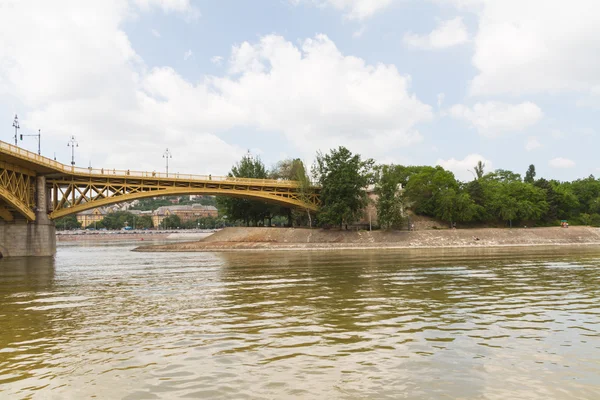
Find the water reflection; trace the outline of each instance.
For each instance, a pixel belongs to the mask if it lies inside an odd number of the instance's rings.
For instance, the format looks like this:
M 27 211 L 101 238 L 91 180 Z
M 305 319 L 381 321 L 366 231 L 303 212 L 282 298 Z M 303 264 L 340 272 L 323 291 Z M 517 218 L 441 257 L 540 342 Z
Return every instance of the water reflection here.
M 206 254 L 198 253 L 156 254 L 127 252 L 134 244 L 61 246 L 55 261 L 26 259 L 0 262 L 0 322 L 7 327 L 0 335 L 0 397 L 46 396 L 53 398 L 96 396 L 106 398 L 293 398 L 595 398 L 600 389 L 600 286 L 600 255 L 597 250 L 549 253 L 547 249 L 515 254 L 514 250 L 363 252 L 274 252 Z

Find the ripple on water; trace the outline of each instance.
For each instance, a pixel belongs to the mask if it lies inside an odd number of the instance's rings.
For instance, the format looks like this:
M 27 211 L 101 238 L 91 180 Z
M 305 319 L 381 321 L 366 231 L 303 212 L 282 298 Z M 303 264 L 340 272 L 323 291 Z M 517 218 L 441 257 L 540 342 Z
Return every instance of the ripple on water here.
M 143 398 L 398 398 L 399 394 L 408 398 L 600 398 L 600 255 L 522 255 L 521 259 L 503 252 L 482 257 L 396 252 L 346 252 L 269 254 L 153 254 L 127 252 L 131 246 L 61 246 L 55 261 L 43 261 L 32 267 L 32 261 L 0 262 L 0 398 L 63 398 L 86 397 L 138 399 Z

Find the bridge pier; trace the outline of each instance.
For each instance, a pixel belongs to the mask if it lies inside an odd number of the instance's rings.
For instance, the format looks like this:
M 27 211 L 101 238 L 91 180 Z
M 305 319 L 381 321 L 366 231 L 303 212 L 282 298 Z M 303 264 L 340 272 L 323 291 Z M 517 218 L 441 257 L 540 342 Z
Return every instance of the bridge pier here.
M 32 222 L 27 221 L 24 217 L 16 216 L 13 221 L 7 222 L 0 219 L 0 254 L 4 257 L 39 256 L 53 256 L 56 251 L 56 234 L 54 222 L 49 219 L 47 214 L 48 206 L 48 200 L 46 184 L 46 180 L 44 176 L 36 176 L 36 220 Z

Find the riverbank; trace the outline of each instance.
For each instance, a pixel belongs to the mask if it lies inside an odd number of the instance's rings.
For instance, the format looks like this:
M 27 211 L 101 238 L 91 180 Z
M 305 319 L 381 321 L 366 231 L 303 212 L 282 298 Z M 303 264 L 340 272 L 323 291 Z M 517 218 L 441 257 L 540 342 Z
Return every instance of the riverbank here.
M 494 228 L 474 229 L 407 231 L 346 231 L 315 229 L 273 228 L 226 228 L 200 241 L 162 245 L 137 247 L 134 251 L 155 252 L 204 252 L 266 250 L 331 250 L 354 249 L 392 249 L 415 248 L 475 248 L 498 247 L 549 246 L 581 246 L 600 245 L 600 228 L 582 227 L 561 228 L 556 226 L 547 228 L 528 228 L 498 229 Z
M 121 231 L 58 231 L 56 234 L 57 242 L 92 241 L 108 241 L 131 240 L 170 240 L 168 239 L 200 240 L 212 235 L 214 231 L 200 230 L 183 230 L 175 231 L 171 230 L 159 231 L 143 230 Z

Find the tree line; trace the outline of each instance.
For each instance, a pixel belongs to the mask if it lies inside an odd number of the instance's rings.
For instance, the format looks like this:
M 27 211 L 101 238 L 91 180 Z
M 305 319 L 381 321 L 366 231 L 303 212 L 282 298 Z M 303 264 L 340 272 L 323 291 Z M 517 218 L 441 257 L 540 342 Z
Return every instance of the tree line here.
M 371 159 L 365 159 L 342 146 L 326 154 L 318 153 L 311 171 L 312 178 L 321 188 L 321 206 L 319 212 L 313 216 L 309 213 L 254 201 L 237 199 L 216 199 L 220 210 L 232 221 L 240 221 L 247 225 L 266 225 L 274 215 L 288 216 L 290 223 L 343 228 L 355 223 L 361 218 L 368 203 L 367 187 L 371 186 L 376 196 L 374 205 L 377 209 L 378 223 L 382 229 L 393 229 L 407 226 L 408 211 L 414 214 L 431 217 L 444 222 L 450 227 L 457 223 L 469 226 L 512 226 L 516 224 L 531 226 L 559 226 L 562 220 L 568 220 L 570 224 L 600 226 L 600 181 L 593 176 L 568 182 L 536 177 L 535 165 L 530 165 L 523 176 L 515 172 L 501 169 L 486 171 L 483 161 L 472 167 L 473 179 L 467 182 L 458 181 L 453 173 L 440 166 L 409 166 L 389 164 L 377 164 Z M 230 176 L 297 180 L 306 183 L 311 181 L 300 159 L 281 161 L 269 172 L 259 158 L 245 157 L 231 169 Z
M 360 220 L 367 205 L 371 202 L 376 207 L 379 227 L 386 229 L 398 229 L 406 226 L 409 213 L 431 217 L 444 222 L 449 226 L 459 223 L 463 226 L 549 226 L 560 225 L 561 220 L 568 220 L 570 224 L 600 226 L 600 181 L 593 176 L 566 182 L 536 178 L 535 165 L 530 165 L 523 177 L 519 173 L 501 169 L 486 171 L 483 161 L 472 167 L 473 179 L 466 182 L 457 180 L 453 173 L 440 166 L 409 166 L 390 164 L 377 164 L 371 159 L 363 159 L 360 154 L 354 154 L 342 146 L 325 154 L 318 153 L 309 173 L 300 159 L 284 159 L 268 170 L 259 157 L 245 156 L 231 168 L 228 176 L 263 179 L 293 180 L 299 182 L 299 197 L 308 199 L 312 183 L 320 186 L 320 208 L 317 213 L 241 198 L 217 197 L 216 203 L 220 217 L 183 223 L 174 215 L 162 221 L 170 227 L 195 228 L 200 224 L 208 228 L 227 226 L 268 226 L 285 224 L 289 226 L 313 226 L 346 228 Z M 97 228 L 120 229 L 124 226 L 133 226 L 133 214 L 125 212 L 107 214 Z M 148 209 L 162 204 L 166 200 L 152 199 L 137 204 L 139 209 Z M 136 217 L 136 227 L 152 227 L 150 216 Z M 76 225 L 77 221 L 73 220 L 57 222 L 57 227 Z M 374 191 L 376 200 L 370 200 L 367 191 L 369 187 Z M 211 197 L 204 202 L 214 204 Z

